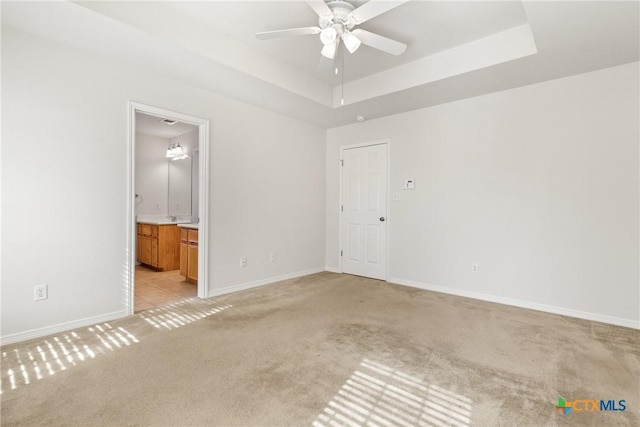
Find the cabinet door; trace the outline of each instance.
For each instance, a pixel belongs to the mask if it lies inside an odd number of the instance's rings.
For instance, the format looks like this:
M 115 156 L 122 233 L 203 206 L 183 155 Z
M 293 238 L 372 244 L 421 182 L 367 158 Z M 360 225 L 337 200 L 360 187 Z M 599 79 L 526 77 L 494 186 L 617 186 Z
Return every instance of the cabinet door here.
M 142 263 L 142 244 L 141 240 L 142 238 L 138 233 L 136 241 L 136 258 L 138 262 Z
M 138 226 L 140 233 L 137 237 L 137 247 L 136 249 L 137 259 L 140 263 L 155 267 L 159 267 L 158 258 L 158 238 L 153 236 L 154 233 L 154 227 L 142 224 Z M 157 234 L 156 230 L 155 234 Z
M 188 245 L 188 274 L 187 278 L 197 282 L 198 276 L 198 245 Z
M 185 277 L 185 279 L 188 278 L 188 244 L 186 243 L 181 243 L 180 246 L 180 275 Z
M 151 259 L 149 264 L 156 268 L 159 267 L 158 248 L 158 241 L 155 237 L 150 239 L 151 247 Z
M 139 241 L 139 246 L 138 250 L 139 252 L 139 261 L 144 264 L 151 265 L 152 257 L 152 249 L 151 245 L 152 239 L 148 237 L 144 236 L 140 236 Z
M 158 269 L 162 271 L 167 271 L 178 270 L 180 267 L 180 229 L 175 225 L 161 225 L 157 227 L 158 233 L 157 239 L 158 241 Z

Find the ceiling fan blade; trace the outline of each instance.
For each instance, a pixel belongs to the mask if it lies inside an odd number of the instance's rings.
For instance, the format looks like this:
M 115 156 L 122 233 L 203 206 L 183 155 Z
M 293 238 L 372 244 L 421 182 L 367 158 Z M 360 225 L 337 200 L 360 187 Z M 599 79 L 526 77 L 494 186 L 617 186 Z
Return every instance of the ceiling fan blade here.
M 351 32 L 355 36 L 364 44 L 387 53 L 398 56 L 403 53 L 407 48 L 406 44 L 360 29 L 356 29 Z
M 262 40 L 268 39 L 297 36 L 306 35 L 310 35 L 319 34 L 322 30 L 318 27 L 306 27 L 302 28 L 297 28 L 281 30 L 271 31 L 256 33 L 255 37 Z
M 327 5 L 323 0 L 309 0 L 311 1 L 307 1 L 307 4 L 315 11 L 317 15 L 321 17 L 324 16 L 332 16 L 333 14 Z
M 362 23 L 401 5 L 410 0 L 370 0 L 351 12 L 348 16 L 357 25 Z

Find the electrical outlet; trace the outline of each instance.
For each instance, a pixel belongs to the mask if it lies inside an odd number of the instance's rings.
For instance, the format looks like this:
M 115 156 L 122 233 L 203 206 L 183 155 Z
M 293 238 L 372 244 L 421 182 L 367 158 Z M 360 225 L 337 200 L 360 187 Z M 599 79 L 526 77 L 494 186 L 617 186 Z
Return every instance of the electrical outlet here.
M 240 267 L 246 267 L 247 265 L 247 258 L 243 256 L 244 257 L 240 257 Z
M 39 285 L 34 287 L 34 300 L 36 301 L 40 300 L 44 300 L 48 298 L 48 289 L 46 284 L 42 284 L 44 285 Z
M 275 252 L 271 252 L 269 255 L 269 261 L 270 263 L 274 263 L 276 260 L 276 256 Z
M 160 208 L 160 202 L 156 202 L 155 205 L 156 210 L 159 210 Z
M 479 273 L 479 264 L 477 263 L 472 263 L 471 266 L 471 272 L 475 274 L 475 273 Z

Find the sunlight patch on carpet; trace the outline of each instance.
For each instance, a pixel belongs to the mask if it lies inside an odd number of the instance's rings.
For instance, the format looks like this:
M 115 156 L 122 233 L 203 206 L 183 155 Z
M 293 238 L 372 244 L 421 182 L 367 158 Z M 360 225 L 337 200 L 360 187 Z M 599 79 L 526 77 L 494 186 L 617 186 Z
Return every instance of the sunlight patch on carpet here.
M 140 342 L 140 337 L 121 326 L 112 326 L 117 322 L 106 322 L 29 342 L 21 346 L 14 346 L 2 350 L 2 373 L 0 379 L 0 395 L 6 392 L 56 374 L 101 355 L 131 346 Z M 141 323 L 144 327 L 140 334 L 144 336 L 157 331 L 172 330 L 220 312 L 232 307 L 231 305 L 204 306 L 197 309 L 186 300 L 139 313 L 134 316 L 139 319 L 137 324 L 128 329 L 138 330 Z
M 430 426 L 469 426 L 471 422 L 472 401 L 468 398 L 441 387 L 427 384 L 414 376 L 364 358 L 359 367 L 344 384 L 313 424 L 314 427 L 342 426 L 358 427 L 363 426 L 395 427 Z
M 29 384 L 33 381 L 39 380 L 75 366 L 80 363 L 94 358 L 98 355 L 134 344 L 139 342 L 137 338 L 125 328 L 113 326 L 108 322 L 44 338 L 29 345 L 2 351 L 2 376 L 0 386 L 0 395 L 8 388 L 13 390 L 20 386 Z
M 184 305 L 189 303 L 190 300 L 183 301 L 170 304 L 158 308 L 146 310 L 137 314 L 148 323 L 154 327 L 159 329 L 170 330 L 178 328 L 220 312 L 232 307 L 232 305 L 223 305 L 211 307 L 207 307 L 200 309 L 195 309 L 190 306 L 186 309 L 182 309 Z

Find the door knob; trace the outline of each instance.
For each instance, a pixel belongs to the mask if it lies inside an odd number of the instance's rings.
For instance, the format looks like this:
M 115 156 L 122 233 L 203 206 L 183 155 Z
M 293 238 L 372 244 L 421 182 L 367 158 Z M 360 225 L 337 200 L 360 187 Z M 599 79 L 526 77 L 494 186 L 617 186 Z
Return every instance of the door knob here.
M 378 219 L 382 222 L 386 221 L 385 220 L 385 217 L 381 217 Z

